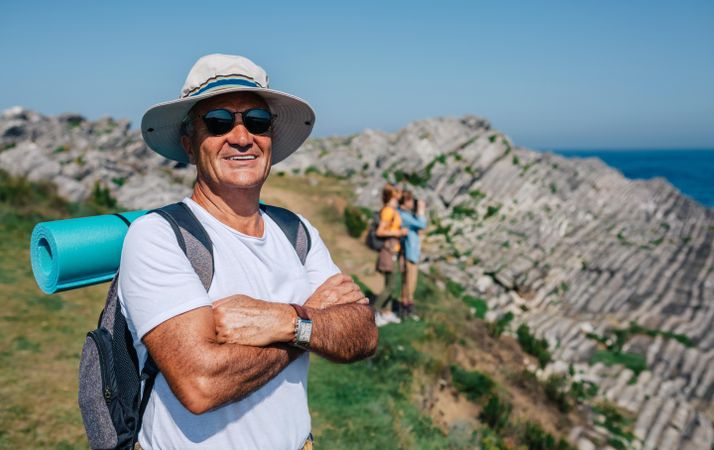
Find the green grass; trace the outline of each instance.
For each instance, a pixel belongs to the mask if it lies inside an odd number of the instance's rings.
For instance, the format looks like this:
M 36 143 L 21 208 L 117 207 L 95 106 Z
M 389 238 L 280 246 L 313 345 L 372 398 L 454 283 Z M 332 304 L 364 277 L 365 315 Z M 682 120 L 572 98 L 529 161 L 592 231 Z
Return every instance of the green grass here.
M 616 352 L 608 350 L 598 350 L 590 359 L 590 364 L 594 364 L 601 362 L 607 366 L 618 365 L 616 364 L 622 365 L 633 371 L 636 377 L 643 371 L 647 369 L 645 358 L 641 355 L 625 352 Z
M 372 359 L 349 365 L 336 365 L 317 357 L 311 357 L 309 401 L 311 409 L 316 445 L 321 448 L 359 449 L 372 448 L 416 448 L 431 449 L 448 448 L 448 438 L 434 426 L 429 417 L 420 412 L 410 399 L 414 367 L 423 363 L 424 356 L 414 348 L 414 343 L 427 339 L 428 327 L 425 322 L 408 321 L 398 325 L 390 325 L 380 329 L 380 343 L 378 352 Z
M 446 285 L 447 291 L 453 296 L 457 298 L 459 298 L 463 295 L 465 291 L 465 287 L 464 287 L 458 283 L 451 280 L 447 280 Z
M 0 409 L 0 449 L 71 449 L 85 449 L 87 445 L 77 404 L 77 375 L 79 359 L 86 332 L 94 326 L 102 306 L 107 284 L 50 296 L 42 294 L 34 283 L 29 262 L 29 237 L 34 224 L 40 221 L 79 215 L 93 215 L 100 212 L 94 206 L 71 204 L 63 201 L 56 196 L 52 187 L 46 184 L 30 183 L 0 171 L 0 230 L 4 238 L 0 241 L 0 273 L 3 281 L 0 285 L 0 295 L 3 299 L 0 318 L 0 395 L 3 399 Z
M 486 300 L 482 298 L 478 298 L 467 295 L 464 295 L 462 299 L 467 306 L 474 309 L 476 317 L 480 319 L 485 319 L 485 316 L 488 310 L 488 306 Z

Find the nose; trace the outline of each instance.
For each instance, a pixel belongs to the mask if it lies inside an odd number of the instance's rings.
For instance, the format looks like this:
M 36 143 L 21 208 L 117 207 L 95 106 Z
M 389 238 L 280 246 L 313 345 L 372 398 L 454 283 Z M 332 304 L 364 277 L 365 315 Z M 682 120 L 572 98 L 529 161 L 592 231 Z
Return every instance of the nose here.
M 229 144 L 241 150 L 247 150 L 252 147 L 253 141 L 253 136 L 247 129 L 242 122 L 237 122 L 233 128 L 226 136 L 226 138 Z

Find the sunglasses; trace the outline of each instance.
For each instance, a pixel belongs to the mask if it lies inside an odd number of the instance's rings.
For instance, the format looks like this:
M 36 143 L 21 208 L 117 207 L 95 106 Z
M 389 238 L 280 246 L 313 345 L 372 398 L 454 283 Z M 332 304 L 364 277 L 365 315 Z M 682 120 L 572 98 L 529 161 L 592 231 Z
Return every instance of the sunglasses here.
M 242 123 L 251 134 L 259 135 L 267 132 L 271 128 L 274 116 L 268 110 L 261 108 L 254 108 L 239 112 L 233 112 L 226 109 L 218 109 L 209 111 L 201 118 L 210 134 L 217 136 L 227 134 L 233 129 L 236 123 L 236 116 L 240 115 L 242 119 Z

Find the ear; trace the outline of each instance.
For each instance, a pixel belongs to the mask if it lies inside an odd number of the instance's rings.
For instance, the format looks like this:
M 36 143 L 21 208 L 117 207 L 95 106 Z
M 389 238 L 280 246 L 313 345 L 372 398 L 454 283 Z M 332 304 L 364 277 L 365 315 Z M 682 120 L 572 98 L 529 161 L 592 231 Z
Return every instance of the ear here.
M 183 135 L 181 137 L 181 143 L 188 157 L 190 163 L 196 165 L 196 159 L 194 151 L 192 145 L 192 140 L 189 136 Z

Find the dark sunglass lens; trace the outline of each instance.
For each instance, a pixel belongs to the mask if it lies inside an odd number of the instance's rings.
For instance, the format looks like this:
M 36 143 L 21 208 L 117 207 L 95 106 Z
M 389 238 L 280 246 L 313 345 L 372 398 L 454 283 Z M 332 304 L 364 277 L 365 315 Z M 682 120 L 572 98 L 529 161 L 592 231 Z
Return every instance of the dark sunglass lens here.
M 211 134 L 218 135 L 225 134 L 231 131 L 234 125 L 234 115 L 230 111 L 222 109 L 210 111 L 202 118 L 208 130 Z
M 251 134 L 262 134 L 268 131 L 270 128 L 272 120 L 272 116 L 270 112 L 264 109 L 253 109 L 245 111 L 242 115 L 242 119 L 245 126 Z

